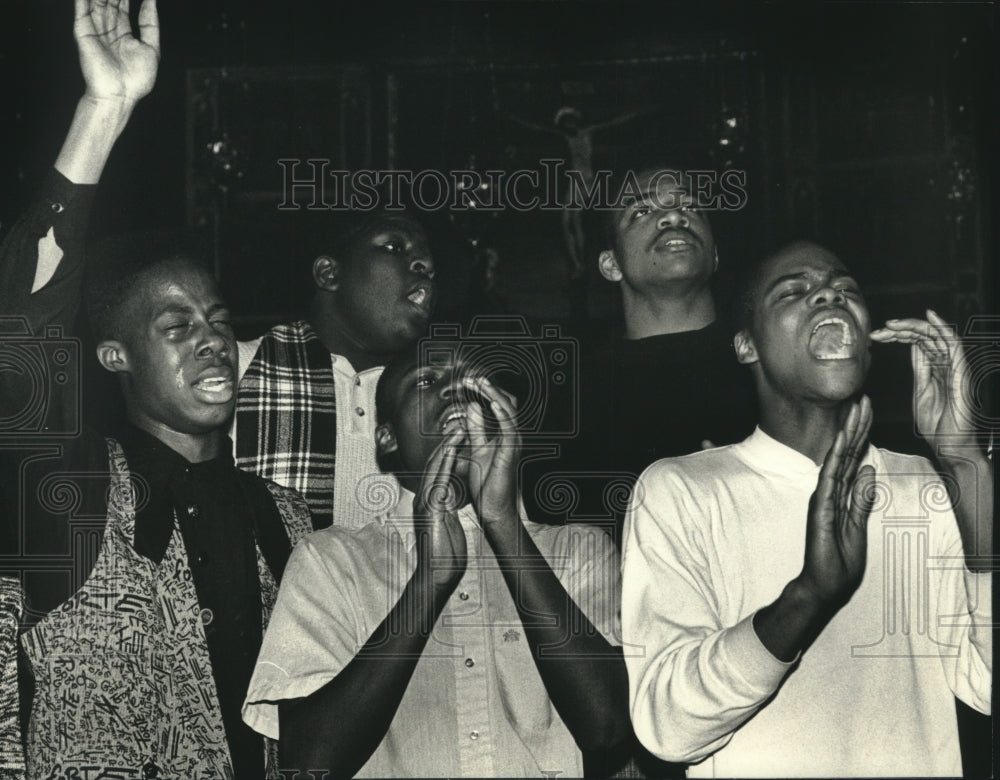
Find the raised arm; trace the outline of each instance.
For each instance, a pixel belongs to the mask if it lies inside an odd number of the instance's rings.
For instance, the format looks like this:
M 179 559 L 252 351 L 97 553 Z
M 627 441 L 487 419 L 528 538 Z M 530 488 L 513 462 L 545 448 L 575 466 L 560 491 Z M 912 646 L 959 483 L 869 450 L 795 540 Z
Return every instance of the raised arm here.
M 282 701 L 279 706 L 280 752 L 282 767 L 287 770 L 327 770 L 330 777 L 352 777 L 366 763 L 381 742 L 389 728 L 436 621 L 465 571 L 466 547 L 465 534 L 450 504 L 449 481 L 452 477 L 457 443 L 465 434 L 455 429 L 429 460 L 421 489 L 414 501 L 418 556 L 414 573 L 393 608 L 358 653 L 334 678 L 307 697 Z
M 967 568 L 974 573 L 991 570 L 994 506 L 993 466 L 977 439 L 976 416 L 972 404 L 971 373 L 961 341 L 953 329 L 933 311 L 927 310 L 927 320 L 912 318 L 887 321 L 886 326 L 870 333 L 875 342 L 909 344 L 914 375 L 913 410 L 918 433 L 932 447 L 939 471 L 952 478 L 946 480 L 955 512 Z
M 133 36 L 128 23 L 128 0 L 76 0 L 74 31 L 86 85 L 53 172 L 45 182 L 39 196 L 6 235 L 0 248 L 0 315 L 22 319 L 13 325 L 16 332 L 37 337 L 54 337 L 46 328 L 60 326 L 63 337 L 70 335 L 80 303 L 85 235 L 96 182 L 136 102 L 151 89 L 156 74 L 159 49 L 155 0 L 146 0 L 140 12 L 141 40 Z M 22 408 L 26 395 L 36 391 L 26 376 L 16 372 L 0 372 L 0 407 Z M 63 402 L 50 398 L 50 408 L 59 409 Z M 74 408 L 75 398 L 63 399 L 68 408 Z
M 467 386 L 482 395 L 499 423 L 499 436 L 488 439 L 483 412 L 478 403 L 470 403 L 467 416 L 473 464 L 470 476 L 471 496 L 487 540 L 493 550 L 525 630 L 536 665 L 553 705 L 583 751 L 607 751 L 622 745 L 631 735 L 628 714 L 628 686 L 625 666 L 620 647 L 613 647 L 574 601 L 539 550 L 519 516 L 516 485 L 520 443 L 512 398 L 482 378 L 465 380 Z M 606 592 L 609 578 L 598 571 L 595 578 L 607 600 L 601 607 L 616 612 L 612 594 Z M 597 556 L 597 565 L 615 566 L 614 560 Z
M 77 44 L 86 90 L 79 103 L 67 137 L 56 161 L 55 168 L 73 183 L 94 185 L 99 179 L 112 147 L 124 128 L 137 102 L 151 90 L 156 78 L 160 53 L 158 17 L 155 0 L 144 0 L 140 8 L 138 36 L 133 35 L 129 14 L 129 0 L 75 0 L 74 36 Z
M 128 0 L 75 0 L 74 33 L 86 86 L 55 164 L 56 173 L 47 181 L 39 199 L 6 235 L 0 254 L 0 311 L 25 317 L 32 331 L 38 334 L 49 323 L 69 328 L 79 304 L 84 239 L 95 185 L 136 103 L 153 87 L 159 56 L 159 37 L 155 0 L 145 0 L 140 11 L 140 38 L 132 35 L 128 14 Z M 45 290 L 61 268 L 57 289 Z

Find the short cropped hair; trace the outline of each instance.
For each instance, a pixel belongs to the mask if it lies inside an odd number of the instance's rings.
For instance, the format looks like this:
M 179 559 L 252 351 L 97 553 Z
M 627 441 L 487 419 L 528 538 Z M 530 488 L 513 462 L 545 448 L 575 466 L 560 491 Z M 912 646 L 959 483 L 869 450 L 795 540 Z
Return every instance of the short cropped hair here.
M 123 339 L 126 331 L 125 314 L 128 304 L 142 289 L 142 280 L 155 269 L 174 263 L 185 264 L 212 273 L 203 241 L 194 233 L 177 230 L 148 230 L 115 236 L 98 243 L 89 253 L 88 268 L 84 286 L 85 306 L 91 329 L 96 340 Z
M 418 359 L 419 355 L 417 344 L 399 353 L 392 359 L 388 363 L 382 372 L 376 385 L 375 402 L 376 424 L 380 425 L 390 422 L 396 410 L 394 392 L 399 373 L 402 368 L 413 364 Z
M 617 198 L 631 172 L 635 177 L 644 172 L 661 171 L 675 171 L 684 174 L 689 170 L 697 170 L 689 165 L 681 165 L 677 163 L 670 165 L 654 160 L 654 161 L 619 169 L 613 174 L 609 181 L 609 197 L 613 199 Z M 602 210 L 601 233 L 602 249 L 609 249 L 618 250 L 617 237 L 617 226 L 620 208 Z
M 737 282 L 736 293 L 733 303 L 733 319 L 737 332 L 749 329 L 753 322 L 754 310 L 759 293 L 760 282 L 764 266 L 776 253 L 772 252 L 764 256 L 753 260 L 743 267 Z
M 401 372 L 419 360 L 419 346 L 415 344 L 396 355 L 386 366 L 377 382 L 375 396 L 376 425 L 380 426 L 391 422 L 396 411 L 395 394 Z M 403 470 L 403 465 L 399 452 L 384 453 L 376 449 L 376 462 L 383 473 L 397 474 Z
M 417 225 L 423 230 L 423 225 L 409 209 L 390 209 L 381 207 L 373 210 L 341 212 L 331 210 L 319 211 L 304 211 L 299 216 L 297 227 L 298 233 L 298 244 L 306 254 L 308 264 L 321 255 L 328 255 L 342 261 L 350 258 L 357 241 L 376 229 L 387 220 L 405 220 Z

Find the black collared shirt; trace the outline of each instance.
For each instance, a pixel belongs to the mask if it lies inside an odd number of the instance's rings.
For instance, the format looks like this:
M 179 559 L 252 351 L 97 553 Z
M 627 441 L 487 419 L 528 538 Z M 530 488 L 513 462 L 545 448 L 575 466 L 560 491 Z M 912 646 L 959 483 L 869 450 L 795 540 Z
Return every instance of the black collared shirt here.
M 0 251 L 0 442 L 0 572 L 21 577 L 25 592 L 25 623 L 33 624 L 67 600 L 90 576 L 100 549 L 107 515 L 108 453 L 103 435 L 93 428 L 95 404 L 81 395 L 81 366 L 92 359 L 74 335 L 83 269 L 82 242 L 95 187 L 75 185 L 53 171 L 34 206 L 4 235 Z M 287 556 L 287 538 L 273 502 L 260 482 L 249 480 L 233 466 L 231 442 L 223 436 L 221 457 L 194 465 L 149 434 L 129 425 L 113 432 L 124 448 L 131 473 L 150 485 L 146 503 L 137 509 L 135 549 L 150 560 L 161 561 L 168 545 L 176 512 L 200 607 L 236 778 L 263 777 L 263 740 L 243 723 L 240 712 L 261 640 L 261 598 L 255 546 L 255 528 L 267 538 L 268 562 Z M 32 293 L 40 240 L 51 229 L 64 255 L 52 277 L 42 288 Z M 32 684 L 27 664 L 22 662 L 22 702 L 31 702 Z
M 129 424 L 117 433 L 134 479 L 145 479 L 150 488 L 148 501 L 136 511 L 135 550 L 151 560 L 161 561 L 173 531 L 173 518 L 175 511 L 197 594 L 236 778 L 264 776 L 261 738 L 242 721 L 241 709 L 262 639 L 261 599 L 253 522 L 255 508 L 236 473 L 230 440 L 225 437 L 220 456 L 206 462 L 192 463 L 149 434 Z
M 232 760 L 237 779 L 263 777 L 263 739 L 242 721 L 241 709 L 262 639 L 262 609 L 255 539 L 255 523 L 276 514 L 274 506 L 262 506 L 261 492 L 246 490 L 246 480 L 233 465 L 231 440 L 224 436 L 220 445 L 223 454 L 207 462 L 192 463 L 148 433 L 128 424 L 114 432 L 124 451 L 132 478 L 138 482 L 134 546 L 137 553 L 157 563 L 163 560 L 173 532 L 175 512 L 195 587 Z M 68 552 L 74 575 L 73 579 L 42 571 L 25 575 L 26 602 L 35 621 L 62 603 L 90 576 L 103 537 L 109 479 L 107 450 L 104 438 L 86 428 L 77 440 L 64 448 L 63 457 L 40 458 L 24 467 L 22 507 L 31 526 L 24 528 L 23 539 L 33 554 Z M 73 508 L 52 504 L 53 475 L 74 485 L 81 499 Z M 80 532 L 84 529 L 89 542 L 81 543 Z M 29 690 L 23 690 L 22 701 L 30 701 Z

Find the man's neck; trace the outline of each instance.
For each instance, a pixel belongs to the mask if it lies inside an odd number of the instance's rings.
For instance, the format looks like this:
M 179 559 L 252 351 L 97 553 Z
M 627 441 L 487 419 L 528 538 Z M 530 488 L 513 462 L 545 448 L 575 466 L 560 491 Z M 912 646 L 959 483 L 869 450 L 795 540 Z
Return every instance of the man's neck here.
M 843 424 L 849 409 L 849 401 L 822 405 L 798 399 L 794 402 L 774 396 L 767 397 L 761 396 L 760 428 L 772 438 L 810 458 L 816 465 L 821 465 Z
M 632 340 L 653 336 L 699 330 L 706 327 L 715 321 L 716 315 L 713 297 L 709 288 L 703 288 L 695 292 L 685 292 L 671 297 L 659 291 L 653 295 L 644 295 L 628 288 L 623 288 L 623 303 L 625 326 L 625 338 Z
M 309 322 L 317 336 L 329 352 L 346 358 L 357 373 L 373 367 L 386 365 L 393 355 L 374 353 L 368 348 L 343 325 L 336 313 L 315 305 L 310 309 Z
M 128 411 L 128 420 L 138 428 L 151 435 L 192 463 L 204 462 L 218 457 L 222 451 L 223 433 L 220 428 L 201 434 L 191 434 L 179 432 L 160 422 L 133 410 Z

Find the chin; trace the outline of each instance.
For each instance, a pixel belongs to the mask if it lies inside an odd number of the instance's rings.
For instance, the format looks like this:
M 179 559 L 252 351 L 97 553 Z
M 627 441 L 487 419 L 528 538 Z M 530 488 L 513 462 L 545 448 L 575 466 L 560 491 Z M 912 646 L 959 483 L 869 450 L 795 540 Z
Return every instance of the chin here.
M 396 353 L 412 345 L 421 337 L 426 333 L 427 323 L 423 322 L 419 325 L 411 323 L 402 326 L 395 332 L 379 340 L 384 347 L 376 351 L 383 353 Z
M 415 334 L 414 338 L 423 335 L 429 324 L 431 316 L 422 314 L 415 314 L 408 319 L 405 329 L 409 334 Z
M 711 264 L 706 265 L 703 261 L 693 258 L 679 258 L 672 261 L 656 279 L 664 283 L 674 283 L 684 281 L 706 281 L 711 278 L 712 272 Z
M 861 391 L 863 387 L 863 375 L 859 378 L 849 378 L 845 377 L 842 381 L 828 381 L 816 388 L 815 395 L 824 400 L 837 403 L 849 401 L 858 395 Z
M 196 415 L 191 415 L 188 420 L 188 425 L 190 433 L 206 434 L 223 428 L 233 416 L 234 407 L 227 406 L 221 408 L 204 411 Z

